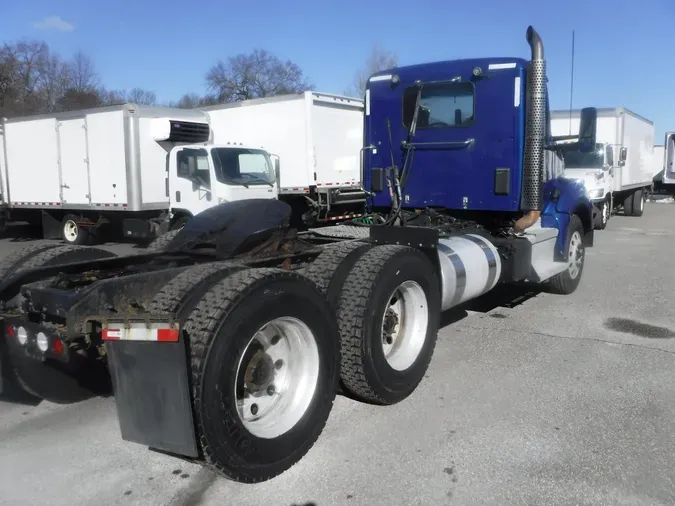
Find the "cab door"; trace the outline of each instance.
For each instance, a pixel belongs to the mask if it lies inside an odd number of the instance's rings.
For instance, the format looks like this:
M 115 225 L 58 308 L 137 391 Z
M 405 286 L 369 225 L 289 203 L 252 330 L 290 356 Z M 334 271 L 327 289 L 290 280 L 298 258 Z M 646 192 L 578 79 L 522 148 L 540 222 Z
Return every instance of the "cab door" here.
M 211 207 L 217 203 L 217 196 L 213 194 L 214 181 L 213 172 L 207 150 L 202 148 L 179 147 L 173 149 L 170 155 L 168 186 L 171 210 L 180 209 L 188 211 L 195 216 L 202 211 Z

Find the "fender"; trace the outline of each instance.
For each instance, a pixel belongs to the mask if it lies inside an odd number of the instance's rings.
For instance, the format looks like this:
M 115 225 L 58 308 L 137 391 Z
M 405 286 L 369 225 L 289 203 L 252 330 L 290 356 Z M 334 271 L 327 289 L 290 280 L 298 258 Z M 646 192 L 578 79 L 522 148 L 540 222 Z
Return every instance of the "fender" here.
M 542 227 L 558 228 L 559 232 L 556 243 L 556 252 L 564 258 L 566 254 L 565 247 L 568 226 L 572 215 L 578 215 L 584 227 L 584 242 L 587 247 L 593 247 L 594 230 L 592 219 L 592 204 L 586 193 L 585 187 L 582 182 L 572 179 L 560 177 L 545 181 L 543 195 L 543 209 L 541 217 Z
M 288 228 L 292 209 L 287 203 L 274 199 L 248 199 L 223 203 L 205 210 L 190 219 L 180 231 L 166 246 L 166 251 L 184 251 L 203 244 L 215 245 L 217 249 L 217 255 L 222 258 L 228 258 L 265 241 L 276 232 Z

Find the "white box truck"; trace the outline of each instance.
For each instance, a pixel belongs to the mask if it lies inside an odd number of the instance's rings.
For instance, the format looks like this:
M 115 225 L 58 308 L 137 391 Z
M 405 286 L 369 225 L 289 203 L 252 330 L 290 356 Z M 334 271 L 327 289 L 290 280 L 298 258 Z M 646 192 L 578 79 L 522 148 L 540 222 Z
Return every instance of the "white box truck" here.
M 301 93 L 262 98 L 201 108 L 209 115 L 215 143 L 238 142 L 262 148 L 279 158 L 279 198 L 293 206 L 295 219 L 302 219 L 305 225 L 320 225 L 359 216 L 363 212 L 365 197 L 361 181 L 361 158 L 364 122 L 364 105 L 363 100 L 309 91 Z
M 647 195 L 652 189 L 653 180 L 652 163 L 654 136 L 653 122 L 625 108 L 598 108 L 596 143 L 596 151 L 592 153 L 582 153 L 578 151 L 565 150 L 563 154 L 565 163 L 564 177 L 582 180 L 594 205 L 594 221 L 597 229 L 604 229 L 614 208 L 623 208 L 624 214 L 630 216 L 642 216 Z M 551 135 L 559 136 L 578 131 L 580 110 L 551 110 Z
M 111 224 L 129 239 L 149 239 L 172 227 L 179 227 L 190 217 L 220 202 L 251 198 L 277 198 L 275 169 L 269 155 L 261 149 L 244 146 L 208 144 L 212 137 L 208 114 L 202 111 L 125 104 L 109 107 L 22 118 L 4 119 L 2 123 L 2 177 L 0 181 L 0 221 L 25 221 L 42 225 L 44 238 L 61 238 L 69 244 L 105 242 Z

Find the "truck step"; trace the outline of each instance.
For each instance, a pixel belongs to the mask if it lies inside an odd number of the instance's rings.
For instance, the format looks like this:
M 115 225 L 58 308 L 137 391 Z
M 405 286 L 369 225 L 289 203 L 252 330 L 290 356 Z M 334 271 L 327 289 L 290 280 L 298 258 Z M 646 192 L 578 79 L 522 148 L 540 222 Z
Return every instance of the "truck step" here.
M 558 234 L 558 230 L 554 228 L 542 227 L 540 220 L 534 225 L 526 230 L 523 236 L 531 242 L 532 246 L 532 255 L 530 280 L 536 282 L 542 282 L 563 271 L 567 268 L 567 262 L 555 261 L 555 246 Z

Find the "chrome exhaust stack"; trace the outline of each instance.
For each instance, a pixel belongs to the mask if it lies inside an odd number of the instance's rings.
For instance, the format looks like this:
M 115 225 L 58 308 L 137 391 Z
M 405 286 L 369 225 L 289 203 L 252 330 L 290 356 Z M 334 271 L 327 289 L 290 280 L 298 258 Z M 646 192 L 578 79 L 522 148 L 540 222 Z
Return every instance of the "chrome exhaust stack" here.
M 546 130 L 546 64 L 542 39 L 531 25 L 527 30 L 526 37 L 531 49 L 531 60 L 528 67 L 527 74 L 526 118 L 521 209 L 528 213 L 517 221 L 514 229 L 518 234 L 533 225 L 540 217 L 543 204 L 542 195 L 544 164 L 544 137 Z

